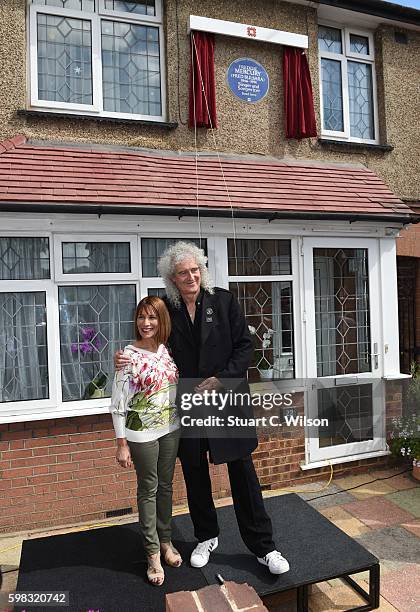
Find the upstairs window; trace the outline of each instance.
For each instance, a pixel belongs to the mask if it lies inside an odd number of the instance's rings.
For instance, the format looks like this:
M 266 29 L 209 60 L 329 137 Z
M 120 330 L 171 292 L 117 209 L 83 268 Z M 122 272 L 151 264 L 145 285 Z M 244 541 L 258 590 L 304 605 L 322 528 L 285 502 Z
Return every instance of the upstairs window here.
M 318 25 L 318 41 L 320 60 L 322 135 L 325 137 L 373 144 L 378 142 L 374 54 L 374 45 L 372 33 L 346 28 L 341 29 L 324 25 Z
M 111 0 L 30 0 L 30 58 L 31 106 L 45 109 L 104 116 L 138 119 L 164 120 L 165 113 L 162 71 L 163 59 L 163 36 L 160 0 L 133 1 Z

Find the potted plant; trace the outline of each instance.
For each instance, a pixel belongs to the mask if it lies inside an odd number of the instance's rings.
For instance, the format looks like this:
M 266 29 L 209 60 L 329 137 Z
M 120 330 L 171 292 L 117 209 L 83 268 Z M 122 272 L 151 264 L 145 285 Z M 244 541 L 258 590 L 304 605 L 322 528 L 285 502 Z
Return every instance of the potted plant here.
M 82 341 L 71 343 L 71 352 L 81 358 L 86 358 L 89 354 L 91 362 L 91 380 L 86 387 L 83 395 L 83 399 L 92 399 L 105 397 L 108 375 L 101 370 L 101 365 L 97 366 L 95 355 L 101 350 L 101 340 L 99 335 L 94 327 L 80 327 L 80 334 Z
M 267 380 L 272 379 L 274 374 L 274 370 L 273 366 L 265 353 L 266 350 L 270 348 L 271 344 L 272 335 L 276 332 L 272 329 L 268 329 L 263 335 L 262 345 L 262 349 L 255 351 L 255 364 L 259 372 L 261 379 Z M 255 335 L 256 331 L 254 327 L 248 326 L 251 335 Z

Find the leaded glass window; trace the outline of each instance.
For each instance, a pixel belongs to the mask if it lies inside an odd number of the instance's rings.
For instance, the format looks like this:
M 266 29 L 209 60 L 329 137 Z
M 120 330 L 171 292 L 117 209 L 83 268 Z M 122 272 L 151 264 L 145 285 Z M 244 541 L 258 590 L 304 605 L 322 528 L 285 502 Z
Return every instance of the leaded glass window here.
M 0 237 L 0 280 L 26 280 L 45 279 L 50 278 L 50 263 L 49 238 L 5 237 Z
M 161 0 L 128 1 L 118 0 L 31 0 L 30 51 L 36 53 L 36 61 L 30 63 L 31 67 L 36 65 L 36 75 L 31 75 L 32 103 L 37 106 L 78 110 L 88 113 L 126 115 L 163 119 L 164 107 L 161 48 L 162 36 Z
M 92 104 L 92 52 L 91 25 L 90 21 L 50 15 L 38 14 L 37 24 L 38 46 L 38 95 L 39 99 L 68 103 Z
M 159 30 L 154 27 L 102 20 L 102 48 L 104 109 L 108 111 L 136 114 L 161 115 L 160 62 Z
M 280 275 L 291 274 L 291 253 L 289 240 L 251 239 L 235 239 L 237 240 L 228 239 L 228 253 L 229 275 L 237 276 L 240 275 Z
M 159 276 L 157 266 L 159 258 L 168 247 L 180 241 L 189 242 L 203 249 L 207 255 L 207 242 L 205 239 L 187 238 L 143 238 L 141 242 L 142 256 L 142 273 L 143 277 L 155 277 Z
M 115 243 L 101 242 L 62 242 L 62 265 L 64 274 L 125 273 L 131 273 L 130 250 L 130 243 L 120 242 Z
M 104 9 L 119 12 L 126 12 L 141 15 L 156 15 L 156 11 L 155 0 L 139 1 L 108 0 L 105 0 Z
M 134 316 L 136 304 L 136 290 L 134 285 L 82 285 L 76 286 L 59 287 L 59 306 L 61 357 L 61 366 L 63 401 L 84 400 L 110 396 L 114 371 L 113 356 L 116 351 L 132 341 L 134 334 Z
M 259 282 L 231 282 L 229 287 L 238 299 L 245 315 L 247 324 L 253 338 L 255 351 L 252 365 L 249 369 L 249 375 L 250 381 L 269 379 L 293 378 L 294 372 L 292 283 L 288 281 L 273 282 L 263 281 Z
M 319 25 L 318 30 L 318 42 L 321 64 L 322 123 L 323 131 L 327 137 L 339 137 L 361 141 L 375 141 L 376 137 L 375 125 L 374 70 L 374 52 L 371 35 L 354 32 L 347 28 L 341 29 Z
M 316 248 L 314 252 L 314 264 L 315 311 L 317 358 L 317 376 L 331 376 L 362 373 L 371 371 L 370 336 L 370 312 L 368 272 L 368 253 L 366 249 Z
M 46 297 L 44 292 L 22 292 L 10 293 L 0 293 L 0 402 L 6 402 L 44 399 L 49 397 L 47 347 Z

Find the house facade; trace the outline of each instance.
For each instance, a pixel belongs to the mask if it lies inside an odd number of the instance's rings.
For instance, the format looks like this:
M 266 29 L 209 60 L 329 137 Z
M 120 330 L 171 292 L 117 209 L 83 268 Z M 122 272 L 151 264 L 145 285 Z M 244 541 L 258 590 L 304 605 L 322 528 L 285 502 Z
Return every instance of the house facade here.
M 11 531 L 135 512 L 135 475 L 116 466 L 114 437 L 109 411 L 114 351 L 133 339 L 133 309 L 142 296 L 164 292 L 156 261 L 167 245 L 178 239 L 191 239 L 205 248 L 214 284 L 231 289 L 240 300 L 255 341 L 255 359 L 248 373 L 253 394 L 289 393 L 292 399 L 277 408 L 279 414 L 298 419 L 288 426 L 260 429 L 260 445 L 253 456 L 263 488 L 276 489 L 336 471 L 360 470 L 387 459 L 388 421 L 401 411 L 397 254 L 407 232 L 415 232 L 416 213 L 408 205 L 418 199 L 420 123 L 417 80 L 420 66 L 420 12 L 382 2 L 292 2 L 260 0 L 252 4 L 177 0 L 3 0 L 1 5 L 0 174 L 0 530 Z M 225 466 L 212 466 L 215 496 L 229 495 Z M 175 477 L 175 503 L 186 502 L 185 490 L 179 465 Z M 329 422 L 312 428 L 298 417 L 325 419 Z

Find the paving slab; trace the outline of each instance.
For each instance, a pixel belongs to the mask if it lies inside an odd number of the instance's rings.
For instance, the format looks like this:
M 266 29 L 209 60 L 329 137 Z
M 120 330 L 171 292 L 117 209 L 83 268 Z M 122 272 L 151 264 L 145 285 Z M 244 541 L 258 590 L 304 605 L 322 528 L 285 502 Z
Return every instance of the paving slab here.
M 353 516 L 348 512 L 339 506 L 333 506 L 333 507 L 322 509 L 320 512 L 327 518 L 343 531 L 351 537 L 357 537 L 369 530 L 369 527 Z
M 349 610 L 347 609 L 366 604 L 364 600 L 349 587 L 341 583 L 341 586 L 333 587 L 327 587 L 323 586 L 317 590 L 314 589 L 313 593 L 309 598 L 309 610 L 312 612 L 335 612 Z M 381 612 L 399 612 L 399 610 L 390 604 L 382 595 L 380 598 L 380 607 L 377 609 Z M 366 590 L 368 590 L 368 582 L 361 585 Z
M 412 564 L 402 570 L 388 573 L 384 575 L 381 581 L 381 592 L 386 599 L 399 610 L 403 612 L 418 612 L 420 608 L 420 583 L 419 576 L 420 566 Z
M 390 485 L 389 482 L 382 481 L 379 481 L 368 484 L 366 484 L 357 489 L 353 490 L 351 494 L 358 499 L 366 499 L 373 496 L 386 495 L 397 491 L 397 489 Z
M 418 486 L 418 482 L 412 477 L 410 471 L 403 473 L 403 469 L 394 469 L 390 469 L 382 470 L 376 470 L 371 473 L 373 477 L 378 478 L 387 478 L 383 482 L 389 484 L 397 490 L 404 490 L 412 488 Z
M 420 538 L 420 519 L 414 519 L 411 521 L 406 522 L 408 523 L 403 523 L 400 525 L 415 535 L 419 538 Z
M 343 492 L 341 487 L 336 484 L 331 484 L 325 490 L 315 493 L 298 493 L 299 496 L 306 501 L 310 502 L 310 506 L 318 510 L 334 506 L 339 506 L 354 501 L 354 497 L 348 493 Z
M 416 518 L 420 518 L 420 486 L 415 488 L 403 491 L 399 491 L 388 495 L 387 498 L 388 499 L 416 517 Z
M 389 497 L 378 496 L 380 497 L 370 497 L 366 499 L 343 505 L 344 510 L 345 510 L 373 529 L 381 528 L 392 525 L 398 524 L 412 520 L 413 516 L 409 513 L 388 499 Z
M 391 564 L 396 563 L 415 564 L 420 569 L 419 563 L 420 555 L 420 541 L 416 536 L 399 526 L 393 526 L 380 529 L 372 530 L 361 535 L 357 540 L 368 550 L 373 554 L 380 559 L 381 565 L 388 565 L 388 569 L 393 569 Z M 402 568 L 399 564 L 398 568 Z
M 21 535 L 19 536 L 4 536 L 0 537 L 0 565 L 12 565 L 19 566 L 21 554 L 22 543 L 25 537 Z
M 374 480 L 375 480 L 371 473 L 362 473 L 364 474 L 350 475 L 338 478 L 334 480 L 335 484 L 336 484 L 344 490 L 361 485 L 365 484 Z

